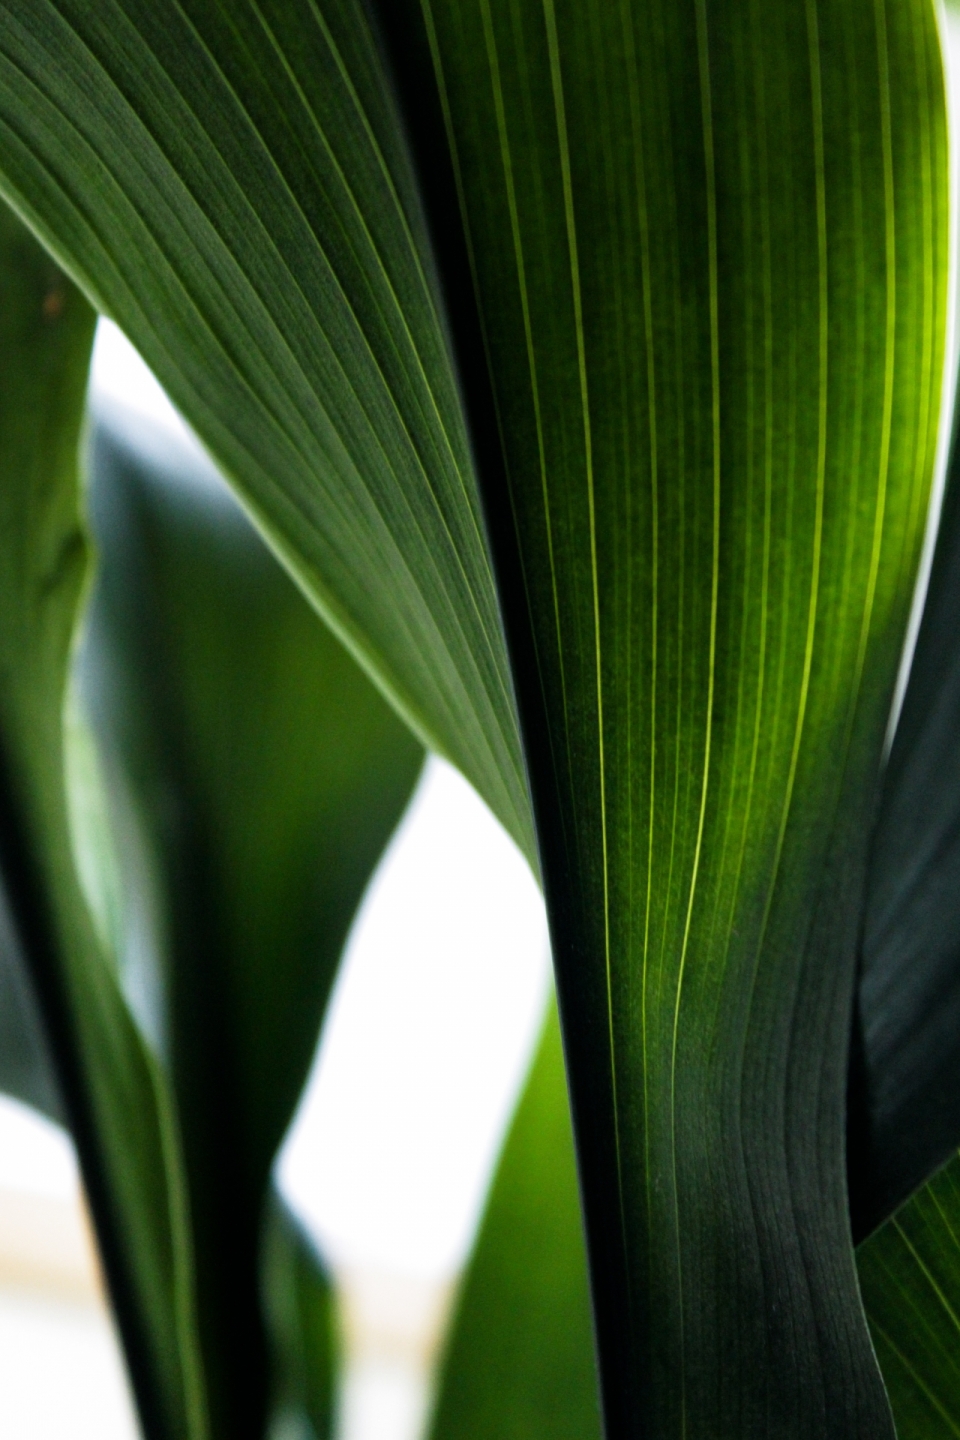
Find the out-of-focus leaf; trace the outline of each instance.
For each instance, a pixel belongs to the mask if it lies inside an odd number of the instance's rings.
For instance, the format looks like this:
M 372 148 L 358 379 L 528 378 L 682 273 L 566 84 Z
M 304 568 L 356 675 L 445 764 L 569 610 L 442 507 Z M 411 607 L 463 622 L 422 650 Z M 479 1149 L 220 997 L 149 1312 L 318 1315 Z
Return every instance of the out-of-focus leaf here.
M 960 1157 L 955 1157 L 857 1250 L 857 1261 L 865 1308 L 893 1410 L 899 1440 L 947 1440 L 960 1434 Z
M 144 955 L 129 956 L 128 984 L 154 996 L 163 1013 L 144 1017 L 167 1055 L 184 1145 L 196 1268 L 199 1322 L 212 1434 L 225 1440 L 261 1440 L 267 1417 L 271 1365 L 260 1300 L 260 1244 L 271 1165 L 309 1069 L 330 987 L 359 898 L 412 791 L 423 750 L 270 555 L 211 467 L 176 457 L 154 464 L 101 426 L 92 442 L 92 511 L 103 554 L 89 623 L 88 700 L 108 769 L 112 762 L 126 777 L 154 867 L 160 929 L 155 948 L 160 971 L 151 984 L 135 971 Z
M 434 1440 L 600 1440 L 600 1419 L 585 1252 L 558 1018 L 552 1003 L 541 1042 L 498 1166 L 482 1225 L 460 1292 L 440 1372 L 438 1395 L 430 1433 Z
M 607 1436 L 881 1438 L 892 1426 L 860 1302 L 850 1237 L 844 1163 L 846 1073 L 862 887 L 886 722 L 910 603 L 936 442 L 946 310 L 948 187 L 944 86 L 934 7 L 926 0 L 409 0 L 379 7 L 418 157 L 479 463 L 516 682 L 551 924 L 585 1209 Z
M 459 765 L 530 856 L 534 847 L 509 673 L 468 443 L 412 171 L 389 83 L 363 0 L 238 0 L 226 7 L 206 0 L 5 0 L 0 9 L 0 186 L 96 304 L 127 332 L 222 466 L 302 586 L 420 734 Z
M 851 1085 L 849 1168 L 854 1237 L 860 1239 L 882 1222 L 960 1146 L 960 456 L 955 452 L 944 502 L 929 588 L 904 701 L 884 777 L 880 811 L 870 864 L 858 999 L 856 1064 Z
M 34 982 L 69 1122 L 76 1141 L 147 1440 L 203 1440 L 205 1425 L 193 1319 L 192 1260 L 185 1223 L 176 1134 L 165 1086 L 124 1002 L 114 970 L 97 936 L 78 883 L 72 850 L 65 779 L 63 714 L 72 636 L 88 567 L 88 545 L 81 521 L 76 458 L 95 317 L 83 298 L 8 211 L 0 216 L 0 860 L 14 934 Z
M 34 1107 L 54 1120 L 64 1121 L 64 1109 L 58 1090 L 54 1068 L 34 990 L 16 932 L 8 903 L 0 884 L 0 1091 Z
M 338 1337 L 332 1286 L 321 1259 L 280 1196 L 272 1192 L 264 1236 L 263 1265 L 264 1296 L 274 1346 L 275 1402 L 269 1440 L 328 1440 L 334 1428 L 334 1401 Z

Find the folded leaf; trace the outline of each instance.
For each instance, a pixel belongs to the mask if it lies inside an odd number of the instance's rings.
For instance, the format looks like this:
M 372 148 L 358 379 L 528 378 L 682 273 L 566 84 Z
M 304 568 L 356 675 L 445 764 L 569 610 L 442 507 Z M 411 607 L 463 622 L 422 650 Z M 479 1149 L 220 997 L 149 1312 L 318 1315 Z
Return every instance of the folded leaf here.
M 127 955 L 127 989 L 154 995 L 155 1013 L 145 1017 L 167 1059 L 183 1138 L 196 1270 L 199 1324 L 212 1436 L 262 1440 L 267 1419 L 271 1363 L 260 1298 L 261 1242 L 272 1162 L 305 1081 L 346 934 L 366 884 L 413 788 L 422 760 L 422 749 L 274 561 L 212 468 L 170 451 L 151 460 L 101 426 L 92 444 L 92 511 L 102 554 L 97 594 L 91 607 L 86 665 L 88 702 L 108 765 L 124 777 L 142 828 L 141 844 L 153 862 L 158 929 L 154 978 L 143 976 L 143 944 Z
M 555 1005 L 551 1002 L 542 1039 L 500 1159 L 474 1250 L 460 1291 L 441 1367 L 429 1440 L 600 1440 L 600 1421 L 587 1272 L 559 1025 Z
M 88 547 L 80 516 L 77 457 L 94 315 L 80 294 L 7 210 L 0 213 L 0 861 L 14 932 L 35 985 L 71 1130 L 74 1134 L 147 1440 L 201 1440 L 206 1433 L 201 1383 L 195 1368 L 192 1268 L 174 1120 L 155 1060 L 143 1044 L 85 904 L 74 867 L 65 781 L 63 711 L 74 627 L 87 573 Z
M 960 1158 L 956 1157 L 857 1250 L 857 1261 L 865 1308 L 896 1421 L 898 1440 L 939 1440 L 960 1435 L 960 1185 Z
M 944 328 L 948 198 L 942 61 L 928 0 L 623 0 L 619 3 L 414 0 L 380 7 L 416 154 L 432 155 L 422 174 L 475 437 L 512 653 L 551 923 L 584 1199 L 607 1435 L 880 1437 L 892 1429 L 860 1304 L 849 1231 L 843 1155 L 846 1066 L 861 889 L 883 738 L 913 584 L 937 431 Z M 480 354 L 488 359 L 491 394 L 476 376 Z M 465 312 L 472 273 L 478 318 Z
M 460 766 L 530 856 L 533 844 L 511 685 L 470 455 L 409 158 L 366 9 L 360 0 L 243 0 L 225 7 L 208 0 L 5 0 L 0 7 L 0 187 L 95 303 L 126 331 L 228 475 L 300 584 L 422 737 Z
M 849 1171 L 854 1236 L 859 1240 L 882 1222 L 960 1146 L 960 461 L 955 453 L 945 497 L 928 593 L 904 701 L 886 769 L 867 892 L 858 1001 L 858 1062 L 852 1078 Z

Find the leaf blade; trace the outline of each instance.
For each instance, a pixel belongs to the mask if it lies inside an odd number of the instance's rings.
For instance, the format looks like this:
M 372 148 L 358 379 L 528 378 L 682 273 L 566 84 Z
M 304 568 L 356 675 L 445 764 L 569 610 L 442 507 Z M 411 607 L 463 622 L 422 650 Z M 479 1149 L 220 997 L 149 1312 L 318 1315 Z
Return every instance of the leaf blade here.
M 533 848 L 511 686 L 470 457 L 409 164 L 369 24 L 354 5 L 243 6 L 226 18 L 205 4 L 159 10 L 133 1 L 110 10 L 28 3 L 7 7 L 0 129 L 6 192 L 105 312 L 121 323 L 243 495 L 286 565 L 420 735 L 459 764 L 531 856 Z M 362 579 L 357 557 L 389 583 L 389 604 Z
M 437 244 L 440 269 L 460 304 L 472 279 L 501 447 L 500 462 L 481 472 L 512 650 L 551 920 L 590 1241 L 607 1433 L 880 1434 L 891 1424 L 856 1293 L 841 1159 L 847 1036 L 865 843 L 935 444 L 946 262 L 942 72 L 931 10 L 870 6 L 571 6 L 424 0 L 418 68 L 412 4 L 389 32 L 402 96 L 427 129 L 423 91 L 434 68 L 433 126 L 444 125 L 452 157 L 446 182 L 428 177 L 431 223 L 458 201 L 466 237 Z
M 0 215 L 3 268 L 0 452 L 3 468 L 0 578 L 6 599 L 0 614 L 1 862 L 14 925 L 36 988 L 64 1102 L 77 1146 L 145 1430 L 150 1437 L 201 1439 L 205 1433 L 202 1392 L 191 1364 L 193 1352 L 192 1283 L 175 1128 L 163 1082 L 129 1015 L 108 959 L 97 939 L 74 869 L 64 767 L 63 714 L 71 645 L 87 564 L 87 544 L 81 521 L 77 458 L 87 367 L 95 317 L 83 300 L 7 210 Z
M 262 1300 L 262 1251 L 268 1227 L 270 1253 L 310 1296 L 309 1259 L 287 1224 L 268 1221 L 271 1165 L 306 1078 L 343 945 L 361 895 L 415 783 L 423 755 L 416 742 L 282 572 L 211 468 L 169 452 L 151 461 L 103 426 L 94 435 L 92 506 L 104 555 L 88 628 L 89 700 L 105 755 L 123 772 L 155 863 L 161 972 L 153 985 L 162 1013 L 154 1023 L 175 1100 L 183 1142 L 196 1272 L 198 1320 L 212 1435 L 260 1440 L 268 1419 L 272 1368 Z
M 512 1440 L 535 1435 L 551 1440 L 599 1437 L 600 1427 L 588 1282 L 565 1077 L 555 1001 L 551 1000 L 541 1039 L 498 1165 L 467 1271 L 461 1285 L 439 1369 L 437 1397 L 429 1431 L 431 1440 L 475 1440 L 494 1434 Z

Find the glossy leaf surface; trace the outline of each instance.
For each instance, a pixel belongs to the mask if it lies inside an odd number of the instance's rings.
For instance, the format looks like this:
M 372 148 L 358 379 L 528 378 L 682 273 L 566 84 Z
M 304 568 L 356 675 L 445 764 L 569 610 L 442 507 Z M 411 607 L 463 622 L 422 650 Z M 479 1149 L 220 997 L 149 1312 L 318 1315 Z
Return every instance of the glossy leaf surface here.
M 422 172 L 463 371 L 480 350 L 463 315 L 471 272 L 493 393 L 465 383 L 474 436 L 490 437 L 481 468 L 517 683 L 552 930 L 590 1248 L 607 1435 L 881 1437 L 892 1430 L 858 1295 L 849 1231 L 843 1155 L 847 1051 L 861 889 L 884 731 L 909 605 L 936 438 L 945 309 L 947 186 L 943 77 L 932 5 L 862 0 L 517 5 L 508 0 L 430 0 L 382 10 L 417 153 L 446 127 L 453 167 Z M 460 205 L 466 239 L 459 247 L 448 218 Z
M 960 1146 L 960 465 L 955 455 L 948 483 L 927 598 L 902 710 L 884 776 L 881 805 L 870 865 L 859 989 L 858 1050 L 851 1097 L 850 1190 L 855 1239 L 871 1232 Z
M 63 711 L 73 634 L 88 567 L 88 544 L 81 519 L 77 461 L 88 362 L 95 317 L 81 296 L 13 216 L 0 212 L 0 824 L 0 858 L 15 937 L 34 981 L 71 1128 L 75 1137 L 147 1440 L 205 1436 L 203 1400 L 195 1359 L 191 1256 L 186 1230 L 175 1127 L 163 1082 L 124 1001 L 111 960 L 101 945 L 79 886 L 72 849 L 65 778 Z
M 92 507 L 103 558 L 89 625 L 88 688 L 104 753 L 124 774 L 155 872 L 157 974 L 143 975 L 143 944 L 130 947 L 126 982 L 132 1005 L 154 1005 L 142 1020 L 167 1059 L 183 1138 L 196 1268 L 199 1322 L 212 1435 L 260 1440 L 267 1420 L 270 1362 L 260 1298 L 261 1244 L 270 1168 L 309 1069 L 329 992 L 355 907 L 414 786 L 422 758 L 421 748 L 269 554 L 211 467 L 158 447 L 153 461 L 101 426 L 92 445 Z
M 600 1421 L 586 1262 L 558 1018 L 552 1001 L 542 1038 L 497 1168 L 485 1213 L 458 1299 L 440 1370 L 436 1405 L 429 1433 L 432 1440 L 600 1440 Z
M 511 687 L 468 444 L 411 166 L 366 10 L 360 0 L 245 0 L 238 4 L 165 0 L 6 0 L 0 8 L 0 186 L 96 304 L 122 326 L 233 481 L 297 579 L 423 737 L 458 764 L 530 855 L 533 845 Z
M 895 1417 L 899 1440 L 943 1440 L 960 1432 L 960 1161 L 956 1157 L 857 1250 L 857 1261 L 865 1308 Z

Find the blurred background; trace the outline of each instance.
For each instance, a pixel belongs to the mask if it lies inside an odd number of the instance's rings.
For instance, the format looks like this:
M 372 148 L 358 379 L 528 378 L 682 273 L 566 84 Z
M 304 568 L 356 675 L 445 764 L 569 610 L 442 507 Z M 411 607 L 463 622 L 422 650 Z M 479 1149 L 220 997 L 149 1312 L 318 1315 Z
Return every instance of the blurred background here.
M 431 756 L 358 911 L 308 1081 L 275 1167 L 280 1192 L 333 1271 L 340 1295 L 345 1362 L 338 1403 L 337 1440 L 417 1440 L 429 1410 L 431 1370 L 459 1275 L 477 1227 L 492 1170 L 542 1023 L 550 983 L 548 943 L 542 900 L 524 859 L 467 784 L 444 762 Z M 139 1434 L 121 1354 L 106 1301 L 71 1142 L 64 1130 L 22 1104 L 0 1097 L 0 1434 L 42 1440 L 68 1433 L 77 1440 L 131 1440 Z M 183 461 L 182 471 L 215 486 L 223 483 L 141 359 L 115 327 L 101 319 L 94 351 L 89 399 L 91 415 L 140 451 Z

